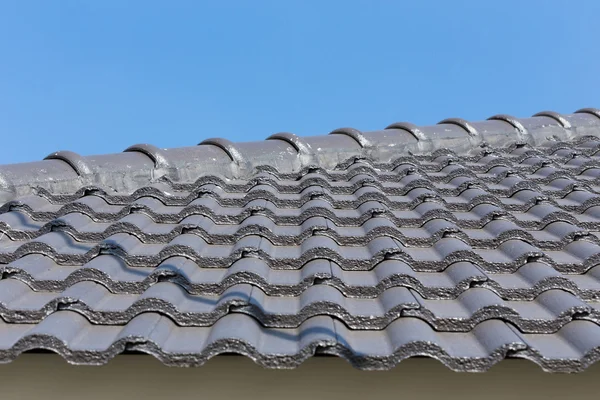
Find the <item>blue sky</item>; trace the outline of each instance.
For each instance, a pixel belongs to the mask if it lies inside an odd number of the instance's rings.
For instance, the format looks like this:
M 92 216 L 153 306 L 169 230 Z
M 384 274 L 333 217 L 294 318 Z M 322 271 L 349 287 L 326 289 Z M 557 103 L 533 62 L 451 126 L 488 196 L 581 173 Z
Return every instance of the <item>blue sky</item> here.
M 302 135 L 324 134 L 343 125 L 373 131 L 400 120 L 427 125 L 451 116 L 479 121 L 499 112 L 525 117 L 546 109 L 567 113 L 583 107 L 600 107 L 599 1 L 577 1 L 396 1 L 308 0 L 248 1 L 0 1 L 0 164 L 39 160 L 53 151 L 70 149 L 83 155 L 118 152 L 135 143 L 151 143 L 160 147 L 193 146 L 207 137 L 221 136 L 235 141 L 260 140 L 275 132 L 287 131 Z

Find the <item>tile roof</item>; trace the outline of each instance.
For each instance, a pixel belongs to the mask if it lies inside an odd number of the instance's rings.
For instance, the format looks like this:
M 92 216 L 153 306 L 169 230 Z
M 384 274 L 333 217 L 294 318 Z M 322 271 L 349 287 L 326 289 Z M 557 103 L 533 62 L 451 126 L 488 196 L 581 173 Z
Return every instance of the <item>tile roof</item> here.
M 218 353 L 241 353 L 269 368 L 292 368 L 315 354 L 337 355 L 364 369 L 388 369 L 409 356 L 430 356 L 458 371 L 483 371 L 505 358 L 527 358 L 548 371 L 578 372 L 600 359 L 600 110 L 586 108 L 568 116 L 546 111 L 524 120 L 500 114 L 480 123 L 449 118 L 434 126 L 417 127 L 408 123 L 395 123 L 380 131 L 364 132 L 344 127 L 324 136 L 302 137 L 280 132 L 261 142 L 233 143 L 223 139 L 209 139 L 194 147 L 162 149 L 149 145 L 131 146 L 124 153 L 85 157 L 62 150 L 38 162 L 0 166 L 0 362 L 9 362 L 26 350 L 51 349 L 76 364 L 102 364 L 121 352 L 134 350 L 150 353 L 168 365 L 200 365 Z

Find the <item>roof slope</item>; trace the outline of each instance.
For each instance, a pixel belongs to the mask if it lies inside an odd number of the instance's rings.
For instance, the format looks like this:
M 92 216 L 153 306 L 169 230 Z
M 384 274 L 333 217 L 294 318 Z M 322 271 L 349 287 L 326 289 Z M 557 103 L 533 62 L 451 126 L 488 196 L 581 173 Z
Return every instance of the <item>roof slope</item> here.
M 344 127 L 328 135 L 302 138 L 286 133 L 273 135 L 266 141 L 235 144 L 222 139 L 207 139 L 200 146 L 162 150 L 149 145 L 133 146 L 121 154 L 83 157 L 70 152 L 56 152 L 40 162 L 0 166 L 0 362 L 9 362 L 27 349 L 51 349 L 72 363 L 101 364 L 125 350 L 149 352 L 168 365 L 200 365 L 214 355 L 233 352 L 243 354 L 267 367 L 292 368 L 316 353 L 342 356 L 361 369 L 387 369 L 410 356 L 432 356 L 456 371 L 481 371 L 509 356 L 530 359 L 549 371 L 581 371 L 600 357 L 600 111 L 586 108 L 568 116 L 546 111 L 526 120 L 502 115 L 478 123 L 453 118 L 426 128 L 398 122 L 379 132 L 362 132 Z

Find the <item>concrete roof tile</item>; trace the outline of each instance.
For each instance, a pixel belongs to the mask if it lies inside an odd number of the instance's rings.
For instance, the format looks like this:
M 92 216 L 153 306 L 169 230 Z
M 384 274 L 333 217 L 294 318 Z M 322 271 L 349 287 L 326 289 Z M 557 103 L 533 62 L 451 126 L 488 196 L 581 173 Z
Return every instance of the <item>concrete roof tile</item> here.
M 75 364 L 101 364 L 130 349 L 150 353 L 168 365 L 201 365 L 215 355 L 232 352 L 246 355 L 267 368 L 293 368 L 313 355 L 330 354 L 343 357 L 360 369 L 386 369 L 411 356 L 430 356 L 457 371 L 483 371 L 507 357 L 526 357 L 549 371 L 576 372 L 597 361 L 600 345 L 600 111 L 586 108 L 571 115 L 545 111 L 523 120 L 500 114 L 480 123 L 451 118 L 429 127 L 397 122 L 380 131 L 364 132 L 345 127 L 326 135 L 304 138 L 285 132 L 261 142 L 233 143 L 224 139 L 209 139 L 196 146 L 163 150 L 147 144 L 131 146 L 122 154 L 83 156 L 67 151 L 53 153 L 43 161 L 0 166 L 0 362 L 10 361 L 26 350 L 49 348 Z

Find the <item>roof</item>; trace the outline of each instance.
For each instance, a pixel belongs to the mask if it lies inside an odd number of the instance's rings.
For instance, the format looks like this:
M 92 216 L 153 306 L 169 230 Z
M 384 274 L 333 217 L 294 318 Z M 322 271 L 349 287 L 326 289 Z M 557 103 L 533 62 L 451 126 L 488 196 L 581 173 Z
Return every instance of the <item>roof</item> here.
M 526 358 L 548 371 L 576 372 L 600 358 L 600 110 L 584 109 L 572 114 L 544 112 L 523 120 L 501 114 L 477 123 L 452 118 L 430 127 L 397 122 L 380 131 L 364 132 L 344 127 L 328 135 L 304 137 L 282 132 L 259 142 L 233 143 L 223 139 L 210 139 L 192 147 L 164 149 L 138 144 L 121 153 L 86 157 L 62 150 L 41 161 L 0 166 L 0 362 L 9 362 L 25 351 L 48 348 L 75 364 L 103 364 L 119 353 L 138 350 L 153 355 L 168 365 L 200 365 L 217 354 L 242 353 L 265 367 L 290 368 L 315 355 L 337 355 L 362 369 L 388 369 L 409 356 L 431 356 L 457 371 L 483 371 L 506 358 Z

